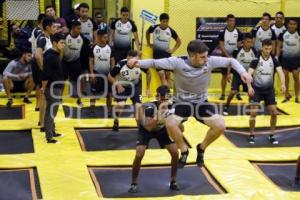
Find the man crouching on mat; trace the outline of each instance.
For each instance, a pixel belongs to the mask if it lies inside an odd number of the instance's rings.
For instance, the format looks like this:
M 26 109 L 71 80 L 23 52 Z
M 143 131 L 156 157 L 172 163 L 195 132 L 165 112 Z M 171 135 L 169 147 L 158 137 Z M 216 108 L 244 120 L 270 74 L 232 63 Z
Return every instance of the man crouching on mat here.
M 137 185 L 137 180 L 141 165 L 142 160 L 146 149 L 149 143 L 152 138 L 156 138 L 158 141 L 161 147 L 165 147 L 169 152 L 171 156 L 171 174 L 170 189 L 173 190 L 178 191 L 179 189 L 176 183 L 177 166 L 178 158 L 178 152 L 176 144 L 169 138 L 165 124 L 165 118 L 171 114 L 171 110 L 168 109 L 168 104 L 169 90 L 167 86 L 162 85 L 156 89 L 157 94 L 156 97 L 157 101 L 143 104 L 142 106 L 138 108 L 137 117 L 137 121 L 139 128 L 135 158 L 133 163 L 132 172 L 132 181 L 131 186 L 128 192 L 133 193 L 138 192 Z

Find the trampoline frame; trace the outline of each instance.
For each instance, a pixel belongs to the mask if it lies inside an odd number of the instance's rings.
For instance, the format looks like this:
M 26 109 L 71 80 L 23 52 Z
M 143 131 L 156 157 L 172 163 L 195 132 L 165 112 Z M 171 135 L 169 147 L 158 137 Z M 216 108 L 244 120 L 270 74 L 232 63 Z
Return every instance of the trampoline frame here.
M 32 199 L 34 200 L 38 200 L 36 187 L 35 184 L 34 172 L 33 168 L 11 168 L 13 169 L 9 168 L 0 168 L 0 172 L 4 172 L 17 171 L 28 171 L 29 173 L 30 189 L 31 187 Z M 41 192 L 42 194 L 42 191 Z
M 98 166 L 87 166 L 94 185 L 97 193 L 100 198 L 105 198 L 102 193 L 99 181 L 98 181 L 94 172 L 95 169 L 106 170 L 111 170 L 115 169 L 122 170 L 132 170 L 132 166 L 122 166 L 118 165 L 116 166 L 104 166 L 106 167 Z M 213 187 L 220 193 L 218 194 L 226 194 L 227 192 L 223 186 L 217 181 L 205 166 L 197 168 L 201 171 L 207 180 L 211 185 Z M 170 165 L 142 165 L 141 168 L 141 170 L 146 169 L 152 169 L 169 168 Z M 184 167 L 196 167 L 198 166 L 191 164 L 193 165 L 187 165 Z
M 294 161 L 283 161 L 285 162 L 279 161 L 267 161 L 263 162 L 251 161 L 250 162 L 258 172 L 266 178 L 266 180 L 267 180 L 275 186 L 280 190 L 284 191 L 286 190 L 284 190 L 279 186 L 274 183 L 263 171 L 258 165 L 267 165 L 271 166 L 269 165 L 275 166 L 273 165 L 279 166 L 286 165 L 284 166 L 289 165 L 294 165 L 296 164 L 297 166 L 297 162 L 296 160 Z
M 11 109 L 12 108 L 16 108 L 21 107 L 21 111 L 22 115 L 21 114 L 21 119 L 0 119 L 3 120 L 21 120 L 25 119 L 25 105 L 23 104 L 19 105 L 12 105 Z M 1 110 L 1 108 L 5 108 L 7 106 L 1 105 L 0 108 Z

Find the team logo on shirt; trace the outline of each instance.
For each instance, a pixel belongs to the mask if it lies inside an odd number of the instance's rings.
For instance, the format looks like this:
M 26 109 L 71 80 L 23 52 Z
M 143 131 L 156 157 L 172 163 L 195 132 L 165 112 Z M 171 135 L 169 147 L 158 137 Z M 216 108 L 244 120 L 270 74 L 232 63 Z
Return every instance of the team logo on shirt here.
M 77 39 L 77 43 L 80 43 L 82 41 L 79 39 Z

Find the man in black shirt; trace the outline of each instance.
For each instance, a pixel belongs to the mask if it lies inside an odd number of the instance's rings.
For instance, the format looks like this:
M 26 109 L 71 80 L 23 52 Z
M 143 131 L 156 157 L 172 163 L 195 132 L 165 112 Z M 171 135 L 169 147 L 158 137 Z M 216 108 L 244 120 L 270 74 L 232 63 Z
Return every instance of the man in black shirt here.
M 57 113 L 62 94 L 64 77 L 62 66 L 61 64 L 60 53 L 62 53 L 65 47 L 65 40 L 63 35 L 56 33 L 51 38 L 52 48 L 47 51 L 44 56 L 44 61 L 43 66 L 44 66 L 42 74 L 42 84 L 41 93 L 45 95 L 46 103 L 45 124 L 46 138 L 48 143 L 53 143 L 55 144 L 60 143 L 56 140 L 52 137 L 59 137 L 63 135 L 61 134 L 55 133 L 54 126 L 54 119 Z
M 132 168 L 132 181 L 131 186 L 128 192 L 133 193 L 138 192 L 137 185 L 137 180 L 141 165 L 141 162 L 144 156 L 145 151 L 151 139 L 153 138 L 157 139 L 161 147 L 165 147 L 169 152 L 171 156 L 171 174 L 170 189 L 175 191 L 179 190 L 179 189 L 176 183 L 177 166 L 178 156 L 178 152 L 176 144 L 169 138 L 165 124 L 165 120 L 167 116 L 171 115 L 171 111 L 168 107 L 168 96 L 169 90 L 167 86 L 163 85 L 156 89 L 157 95 L 156 97 L 157 101 L 143 104 L 142 106 L 138 108 L 138 112 L 137 114 L 138 118 L 137 120 L 139 128 L 138 136 L 136 144 L 136 153 Z

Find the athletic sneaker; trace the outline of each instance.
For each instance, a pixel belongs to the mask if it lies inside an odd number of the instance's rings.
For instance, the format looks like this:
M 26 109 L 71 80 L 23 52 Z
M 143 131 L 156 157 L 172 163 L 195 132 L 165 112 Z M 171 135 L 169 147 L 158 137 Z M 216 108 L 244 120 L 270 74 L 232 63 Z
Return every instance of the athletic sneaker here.
M 187 160 L 188 154 L 189 156 L 189 151 L 188 150 L 186 151 L 181 153 L 181 157 L 179 158 L 177 167 L 179 168 L 183 168 L 185 165 Z
M 250 135 L 248 139 L 248 142 L 251 144 L 255 144 L 255 136 L 254 135 Z
M 83 107 L 83 104 L 80 98 L 78 98 L 76 102 L 79 107 Z
M 58 144 L 60 144 L 60 142 L 54 139 L 50 139 L 52 140 L 47 140 L 47 143 Z
M 176 181 L 171 181 L 170 184 L 170 189 L 174 191 L 179 191 L 180 190 L 178 186 Z
M 36 113 L 38 110 L 39 112 L 39 108 L 35 108 Z
M 32 102 L 27 98 L 29 97 L 24 97 L 23 102 L 27 104 L 31 104 Z
M 40 130 L 40 132 L 45 132 L 45 127 L 41 127 Z
M 53 136 L 54 137 L 60 138 L 58 137 L 64 137 L 64 134 L 56 133 L 54 133 Z
M 138 192 L 137 185 L 138 184 L 133 184 L 135 183 L 131 184 L 131 186 L 128 191 L 130 193 L 137 193 Z
M 119 120 L 118 119 L 114 119 L 114 123 L 112 129 L 114 131 L 119 131 Z
M 273 144 L 278 144 L 279 143 L 278 140 L 276 140 L 274 135 L 269 135 L 268 137 L 269 141 Z
M 220 100 L 225 100 L 225 95 L 223 93 L 219 99 Z
M 290 99 L 288 97 L 284 97 L 286 98 L 281 102 L 284 103 L 285 103 L 289 101 Z
M 11 98 L 9 98 L 7 104 L 6 105 L 7 107 L 11 107 L 13 103 L 13 99 Z
M 239 94 L 237 94 L 236 97 L 240 102 L 242 99 L 241 95 Z
M 197 155 L 196 162 L 198 167 L 202 167 L 204 164 L 204 150 L 203 150 L 200 148 L 201 144 L 202 143 L 198 144 L 196 148 L 197 150 Z
M 223 110 L 223 114 L 224 116 L 228 116 L 229 115 L 228 110 L 229 107 L 228 106 L 224 106 Z

